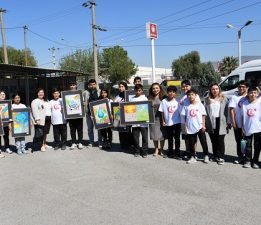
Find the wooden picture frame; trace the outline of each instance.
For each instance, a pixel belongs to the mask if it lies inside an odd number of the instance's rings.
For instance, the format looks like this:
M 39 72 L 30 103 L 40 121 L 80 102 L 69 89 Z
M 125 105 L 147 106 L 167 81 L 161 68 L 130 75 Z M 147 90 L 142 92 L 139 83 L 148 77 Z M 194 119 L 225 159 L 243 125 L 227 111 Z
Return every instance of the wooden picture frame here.
M 62 91 L 61 94 L 62 99 L 63 103 L 63 107 L 64 119 L 69 119 L 84 118 L 85 116 L 85 112 L 83 102 L 83 95 L 81 90 L 77 90 L 73 91 Z
M 13 109 L 12 112 L 12 121 L 13 119 L 12 128 L 12 137 L 23 137 L 31 135 L 31 128 L 30 123 L 31 119 L 30 108 L 21 108 L 19 109 Z
M 121 132 L 129 132 L 129 126 L 121 125 L 120 114 L 120 103 L 118 102 L 112 102 L 111 105 L 111 109 L 113 121 L 113 125 L 112 130 L 118 131 Z
M 125 93 L 125 102 L 130 102 L 130 99 L 135 96 L 135 90 L 126 90 Z M 145 89 L 144 91 L 143 89 L 143 94 L 141 94 L 147 97 L 149 93 L 149 90 Z
M 2 122 L 8 122 L 12 120 L 11 110 L 11 106 L 12 104 L 11 100 L 1 100 L 0 103 L 0 113 L 2 120 Z
M 151 124 L 155 123 L 155 120 L 153 106 L 152 101 L 139 101 L 135 102 L 124 102 L 120 103 L 120 111 L 121 125 L 126 125 L 145 124 Z
M 111 109 L 110 111 L 109 103 L 108 99 L 103 99 L 95 101 L 89 103 L 91 114 L 93 118 L 94 125 L 96 129 L 101 129 L 114 126 L 113 125 L 113 122 L 111 114 Z

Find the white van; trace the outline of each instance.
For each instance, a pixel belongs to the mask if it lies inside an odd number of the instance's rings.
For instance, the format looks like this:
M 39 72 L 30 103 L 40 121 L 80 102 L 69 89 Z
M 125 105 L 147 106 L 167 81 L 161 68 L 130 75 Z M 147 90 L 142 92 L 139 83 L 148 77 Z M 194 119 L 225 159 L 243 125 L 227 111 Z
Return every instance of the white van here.
M 222 92 L 226 97 L 230 98 L 237 90 L 238 81 L 243 80 L 249 81 L 248 82 L 250 87 L 251 86 L 258 86 L 259 81 L 261 81 L 261 59 L 257 59 L 259 60 L 253 60 L 245 63 L 240 66 L 233 71 L 222 81 L 221 81 L 219 85 L 220 85 Z

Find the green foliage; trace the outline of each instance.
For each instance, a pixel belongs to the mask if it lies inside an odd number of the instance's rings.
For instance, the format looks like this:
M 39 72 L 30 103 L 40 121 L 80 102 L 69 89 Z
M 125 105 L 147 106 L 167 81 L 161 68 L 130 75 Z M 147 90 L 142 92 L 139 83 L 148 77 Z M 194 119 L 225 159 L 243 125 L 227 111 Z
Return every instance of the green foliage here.
M 7 47 L 8 62 L 9 64 L 20 65 L 24 65 L 25 67 L 25 55 L 24 50 L 14 49 L 16 48 L 11 47 Z M 37 64 L 37 62 L 30 49 L 27 49 L 27 61 L 28 61 L 27 65 L 30 66 L 36 66 Z M 1 46 L 0 50 L 1 54 L 0 55 L 0 63 L 4 63 L 4 56 L 3 49 Z
M 93 73 L 94 69 L 93 62 L 93 55 L 91 50 L 76 50 L 75 52 L 71 53 L 68 55 L 63 57 L 60 62 L 60 68 L 63 70 L 67 70 L 80 72 L 89 73 Z
M 205 63 L 201 63 L 199 54 L 197 51 L 193 51 L 179 58 L 179 59 L 172 62 L 172 69 L 175 78 L 185 80 L 183 79 L 188 79 L 196 81 L 200 86 L 205 87 L 209 86 L 212 83 L 218 82 L 222 79 L 221 78 L 219 74 L 215 72 L 213 65 L 209 62 Z
M 121 80 L 128 80 L 132 75 L 136 73 L 137 69 L 137 68 L 130 58 L 128 56 L 127 52 L 123 48 L 119 46 L 114 46 L 116 47 L 104 49 L 102 55 L 102 61 L 101 66 L 103 69 L 103 73 L 100 75 L 105 79 L 107 79 L 113 83 L 115 83 Z
M 224 57 L 221 63 L 219 69 L 219 73 L 220 71 L 221 76 L 226 76 L 232 72 L 232 71 L 238 67 L 238 59 L 231 56 L 232 57 Z

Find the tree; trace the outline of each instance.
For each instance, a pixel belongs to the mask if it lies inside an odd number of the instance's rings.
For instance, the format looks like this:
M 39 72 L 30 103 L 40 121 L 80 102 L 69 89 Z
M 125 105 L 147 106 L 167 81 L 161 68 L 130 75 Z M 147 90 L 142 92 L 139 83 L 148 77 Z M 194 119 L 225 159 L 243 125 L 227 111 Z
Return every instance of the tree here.
M 116 46 L 112 48 L 107 48 L 103 50 L 102 57 L 101 68 L 103 68 L 103 73 L 101 73 L 101 75 L 105 80 L 109 80 L 110 82 L 115 83 L 121 80 L 128 80 L 131 76 L 137 72 L 137 68 L 136 66 L 128 56 L 127 52 L 123 48 L 119 46 Z
M 233 57 L 233 56 L 229 57 L 224 57 L 219 67 L 219 71 L 221 75 L 222 76 L 226 76 L 232 72 L 232 71 L 238 67 L 238 59 Z
M 93 55 L 91 50 L 76 50 L 75 52 L 71 53 L 68 55 L 63 57 L 60 62 L 60 68 L 63 70 L 77 71 L 85 73 L 93 73 L 94 69 L 93 64 Z
M 10 47 L 7 47 L 8 60 L 9 64 L 20 65 L 24 65 L 25 67 L 25 55 L 24 50 L 15 49 L 15 48 L 8 46 Z M 37 64 L 37 62 L 30 49 L 27 49 L 27 65 L 30 66 L 36 66 Z M 4 58 L 3 49 L 1 46 L 0 51 L 3 54 L 0 54 L 0 63 L 4 63 Z

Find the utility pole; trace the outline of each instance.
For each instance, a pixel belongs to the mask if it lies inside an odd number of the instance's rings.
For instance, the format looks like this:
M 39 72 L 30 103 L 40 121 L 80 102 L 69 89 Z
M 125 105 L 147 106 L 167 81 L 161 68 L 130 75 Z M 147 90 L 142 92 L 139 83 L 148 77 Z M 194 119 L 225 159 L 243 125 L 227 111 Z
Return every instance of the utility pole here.
M 25 66 L 29 65 L 28 64 L 28 60 L 27 49 L 27 40 L 26 36 L 28 28 L 26 25 L 23 27 L 24 31 L 24 47 L 25 61 Z
M 53 47 L 48 49 L 49 50 L 50 50 L 52 54 L 52 59 L 53 69 L 56 69 L 56 54 L 55 54 L 57 49 L 58 50 L 60 49 L 58 48 Z
M 2 39 L 2 43 L 4 55 L 4 63 L 7 64 L 8 64 L 8 57 L 6 45 L 5 34 L 5 32 L 3 18 L 3 13 L 7 12 L 6 11 L 5 9 L 0 8 L 0 21 L 1 29 Z

